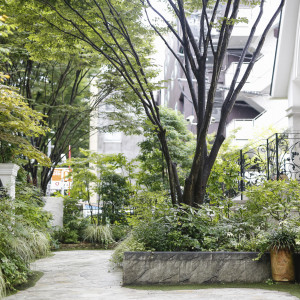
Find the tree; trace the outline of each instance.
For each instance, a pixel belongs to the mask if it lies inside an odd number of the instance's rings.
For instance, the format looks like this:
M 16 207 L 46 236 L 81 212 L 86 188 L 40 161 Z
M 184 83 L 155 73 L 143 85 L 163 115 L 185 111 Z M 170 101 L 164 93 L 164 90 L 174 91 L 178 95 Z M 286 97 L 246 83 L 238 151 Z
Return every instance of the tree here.
M 40 185 L 41 189 L 46 193 L 47 185 L 51 178 L 54 169 L 68 150 L 70 144 L 74 155 L 79 152 L 79 147 L 87 147 L 90 130 L 89 125 L 90 114 L 94 111 L 101 101 L 111 93 L 113 86 L 108 80 L 102 82 L 98 77 L 98 84 L 99 92 L 93 94 L 90 89 L 91 82 L 95 81 L 95 77 L 101 73 L 101 61 L 95 62 L 95 58 L 90 55 L 88 61 L 83 57 L 89 53 L 78 47 L 77 41 L 54 41 L 54 36 L 48 37 L 48 42 L 54 44 L 51 49 L 45 41 L 44 32 L 37 32 L 37 24 L 30 26 L 18 26 L 18 19 L 23 10 L 17 10 L 13 13 L 7 8 L 8 13 L 14 14 L 8 20 L 9 25 L 18 29 L 10 32 L 10 36 L 1 36 L 2 46 L 6 55 L 1 57 L 1 67 L 8 76 L 7 83 L 15 88 L 28 102 L 28 106 L 43 113 L 44 117 L 51 129 L 44 135 L 37 135 L 30 139 L 32 145 L 51 158 L 52 165 L 44 166 L 39 174 L 38 160 L 30 160 L 23 164 L 35 185 Z M 32 48 L 32 34 L 36 39 L 36 48 Z M 40 175 L 40 182 L 37 181 Z M 97 70 L 93 67 L 97 65 Z
M 49 166 L 50 162 L 48 158 L 28 141 L 28 138 L 35 138 L 36 136 L 45 135 L 48 130 L 44 121 L 43 120 L 44 116 L 40 113 L 31 109 L 24 100 L 13 88 L 0 83 L 0 150 L 1 162 L 6 162 L 11 160 L 16 155 L 26 158 L 34 159 L 41 164 Z M 8 75 L 4 75 L 0 72 L 0 82 L 4 80 L 5 76 L 8 77 Z
M 84 157 L 76 158 L 69 162 L 72 168 L 72 175 L 73 181 L 70 197 L 85 201 L 89 204 L 91 219 L 91 223 L 96 225 L 107 224 L 108 219 L 112 224 L 116 221 L 123 222 L 126 214 L 123 206 L 129 205 L 129 198 L 132 191 L 131 178 L 133 167 L 131 163 L 127 161 L 123 154 L 106 154 L 106 155 L 94 153 L 80 149 Z M 95 201 L 97 202 L 98 211 L 96 219 L 94 216 L 92 206 Z M 101 214 L 100 211 L 100 204 L 101 206 Z
M 135 0 L 131 1 L 99 0 L 74 1 L 60 0 L 54 1 L 46 0 L 26 1 L 26 7 L 34 7 L 41 17 L 41 22 L 47 22 L 67 36 L 71 36 L 84 42 L 108 60 L 124 79 L 142 104 L 146 114 L 158 136 L 167 166 L 170 186 L 170 192 L 173 204 L 178 203 L 185 203 L 191 205 L 197 205 L 203 203 L 208 179 L 220 148 L 225 138 L 225 126 L 227 117 L 232 109 L 238 95 L 245 83 L 263 46 L 266 35 L 284 6 L 285 0 L 281 0 L 275 12 L 268 22 L 263 32 L 245 72 L 241 75 L 241 67 L 245 59 L 257 27 L 263 16 L 265 0 L 229 0 L 225 1 L 217 0 L 197 0 L 185 2 L 184 0 L 168 0 L 164 1 L 179 21 L 178 28 L 155 7 L 152 0 Z M 136 46 L 141 40 L 141 32 L 147 30 L 146 26 L 141 20 L 144 10 L 151 28 L 161 37 L 180 64 L 188 83 L 197 121 L 197 144 L 191 169 L 185 181 L 183 192 L 178 179 L 176 166 L 171 156 L 166 136 L 166 131 L 161 122 L 160 111 L 153 94 L 153 90 L 158 86 L 152 83 L 149 61 L 144 58 L 145 51 L 137 50 Z M 259 13 L 253 25 L 240 57 L 233 79 L 222 107 L 220 123 L 211 150 L 207 146 L 207 133 L 211 118 L 216 89 L 221 70 L 232 31 L 237 22 L 244 21 L 238 19 L 238 10 L 242 4 L 251 5 L 259 5 Z M 148 17 L 147 9 L 151 9 L 174 36 L 182 47 L 185 61 L 181 61 L 163 35 L 164 30 L 155 23 Z M 188 18 L 190 8 L 192 12 L 196 9 L 200 10 L 199 35 L 195 35 L 190 26 Z M 210 85 L 206 83 L 207 56 L 209 49 L 213 54 L 214 59 Z M 219 31 L 217 46 L 213 45 L 211 33 L 215 26 Z M 223 10 L 219 13 L 221 6 Z
M 27 1 L 25 6 L 23 1 L 5 1 L 0 6 L 9 16 L 8 23 L 16 28 L 13 38 L 4 39 L 5 48 L 10 52 L 10 62 L 2 63 L 2 67 L 10 74 L 10 83 L 20 89 L 20 93 L 27 99 L 31 107 L 38 109 L 48 116 L 48 121 L 51 131 L 44 137 L 38 137 L 32 142 L 45 153 L 49 153 L 51 143 L 53 148 L 49 156 L 52 162 L 51 168 L 43 168 L 40 180 L 41 189 L 45 192 L 55 167 L 61 160 L 61 156 L 67 152 L 68 145 L 72 145 L 72 154 L 78 154 L 79 147 L 86 148 L 90 132 L 89 123 L 90 116 L 102 101 L 114 92 L 113 101 L 120 97 L 127 97 L 128 91 L 124 86 L 124 81 L 120 76 L 116 77 L 112 69 L 98 52 L 87 46 L 85 42 L 71 36 L 61 35 L 60 29 L 52 26 L 45 19 L 41 20 L 39 14 L 39 6 L 31 5 Z M 37 183 L 38 168 L 36 162 L 29 161 L 26 167 L 32 178 Z M 149 52 L 150 46 L 140 39 L 137 47 Z M 99 93 L 91 93 L 91 84 L 96 84 Z M 49 19 L 56 22 L 57 16 L 49 11 Z
M 170 108 L 160 107 L 161 122 L 166 130 L 167 134 L 166 138 L 170 149 L 170 153 L 177 168 L 178 178 L 181 185 L 184 186 L 184 181 L 192 164 L 192 158 L 195 146 L 195 137 L 187 128 L 187 122 L 182 114 L 171 109 Z M 169 189 L 169 185 L 167 173 L 167 168 L 161 148 L 157 136 L 153 130 L 150 122 L 146 120 L 143 126 L 143 130 L 144 140 L 139 144 L 140 148 L 140 153 L 137 159 L 139 163 L 137 184 L 147 187 L 147 190 L 152 191 L 160 191 Z

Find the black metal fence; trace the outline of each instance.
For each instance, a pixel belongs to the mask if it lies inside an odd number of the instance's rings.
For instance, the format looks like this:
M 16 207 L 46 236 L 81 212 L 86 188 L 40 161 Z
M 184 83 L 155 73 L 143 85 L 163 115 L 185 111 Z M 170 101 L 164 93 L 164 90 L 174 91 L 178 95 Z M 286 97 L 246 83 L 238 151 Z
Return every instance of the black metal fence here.
M 300 180 L 300 133 L 291 132 L 293 133 L 276 133 L 267 139 L 262 141 L 259 141 L 244 149 L 240 150 L 240 159 L 239 157 L 240 172 L 241 180 L 240 178 L 238 190 L 241 192 L 245 191 L 246 186 L 251 185 L 256 185 L 266 180 L 295 179 Z

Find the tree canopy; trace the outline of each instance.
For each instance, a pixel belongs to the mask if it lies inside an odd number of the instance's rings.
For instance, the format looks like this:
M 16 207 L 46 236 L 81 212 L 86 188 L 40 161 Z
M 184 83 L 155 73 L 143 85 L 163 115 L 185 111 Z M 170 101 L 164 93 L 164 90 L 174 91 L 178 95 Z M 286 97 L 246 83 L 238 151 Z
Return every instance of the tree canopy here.
M 283 7 L 286 0 L 281 0 L 270 19 L 265 21 L 266 25 L 261 35 L 244 72 L 241 71 L 258 25 L 263 18 L 265 0 L 255 1 L 240 0 L 214 1 L 202 0 L 189 1 L 177 0 L 167 0 L 163 1 L 141 0 L 124 1 L 114 0 L 87 0 L 83 1 L 49 0 L 10 1 L 14 5 L 22 4 L 24 23 L 27 15 L 34 16 L 36 23 L 41 25 L 45 24 L 51 28 L 51 33 L 59 35 L 62 39 L 79 41 L 80 45 L 94 53 L 100 54 L 108 63 L 123 78 L 127 85 L 135 94 L 143 108 L 157 135 L 167 165 L 171 197 L 173 204 L 184 203 L 191 205 L 197 205 L 203 203 L 206 191 L 207 182 L 221 146 L 225 138 L 225 127 L 227 118 L 261 51 L 267 34 Z M 153 91 L 158 88 L 160 84 L 154 84 L 153 79 L 155 75 L 151 62 L 147 57 L 152 49 L 147 39 L 151 37 L 153 31 L 163 40 L 180 65 L 187 82 L 196 117 L 197 129 L 197 143 L 194 154 L 193 162 L 185 182 L 183 191 L 177 175 L 177 168 L 169 149 L 166 131 L 161 121 L 160 110 L 154 97 Z M 210 124 L 217 87 L 232 32 L 235 26 L 241 22 L 246 22 L 245 18 L 239 18 L 238 13 L 242 5 L 259 6 L 258 13 L 252 27 L 239 59 L 236 70 L 222 106 L 220 122 L 212 147 L 208 149 L 207 140 L 208 128 Z M 178 45 L 182 48 L 183 57 L 177 54 L 177 50 L 167 41 L 164 34 L 166 30 L 170 32 Z M 210 82 L 206 82 L 207 60 L 209 51 L 213 54 L 213 65 Z M 192 30 L 189 17 L 195 9 L 200 13 L 197 22 L 199 30 Z M 172 14 L 167 14 L 158 9 L 157 3 L 164 3 Z M 212 32 L 214 28 L 218 30 L 217 42 L 212 42 Z M 149 17 L 150 10 L 160 22 Z M 142 19 L 147 19 L 149 23 L 148 27 Z M 173 22 L 173 15 L 179 22 Z
M 13 155 L 22 155 L 23 158 L 35 159 L 40 163 L 44 165 L 49 165 L 50 163 L 49 159 L 40 151 L 29 142 L 27 138 L 33 138 L 45 135 L 49 129 L 43 120 L 44 116 L 40 113 L 31 109 L 20 95 L 11 87 L 0 83 L 0 152 L 2 162 L 6 162 L 12 159 Z M 0 74 L 0 81 L 5 80 L 2 78 L 8 75 Z

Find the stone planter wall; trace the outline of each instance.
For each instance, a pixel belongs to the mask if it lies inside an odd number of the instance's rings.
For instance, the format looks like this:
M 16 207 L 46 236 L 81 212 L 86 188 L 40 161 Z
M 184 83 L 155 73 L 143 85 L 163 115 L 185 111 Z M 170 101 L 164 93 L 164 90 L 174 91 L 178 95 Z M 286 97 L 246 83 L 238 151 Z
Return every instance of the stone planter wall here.
M 263 282 L 271 278 L 270 255 L 266 254 L 258 261 L 253 259 L 257 258 L 258 253 L 252 252 L 125 252 L 123 266 L 123 285 L 169 284 L 200 284 L 224 282 L 222 283 L 241 282 L 246 283 Z M 296 277 L 296 281 L 300 283 L 300 254 L 294 254 Z
M 157 284 L 195 284 L 225 282 L 263 282 L 271 277 L 270 259 L 269 255 L 265 255 L 258 261 L 252 261 L 257 257 L 257 253 L 245 252 L 125 252 L 123 266 L 123 285 L 130 285 Z

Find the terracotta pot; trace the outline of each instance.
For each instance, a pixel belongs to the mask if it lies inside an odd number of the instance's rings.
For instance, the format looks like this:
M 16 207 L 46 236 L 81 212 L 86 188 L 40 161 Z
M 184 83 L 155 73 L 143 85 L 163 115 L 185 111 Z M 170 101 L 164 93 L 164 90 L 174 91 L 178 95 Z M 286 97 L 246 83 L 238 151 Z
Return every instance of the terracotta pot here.
M 271 265 L 272 277 L 274 281 L 283 281 L 285 282 L 290 281 L 294 281 L 295 279 L 295 275 L 293 259 L 293 253 L 288 249 L 274 249 L 270 251 L 271 257 Z

